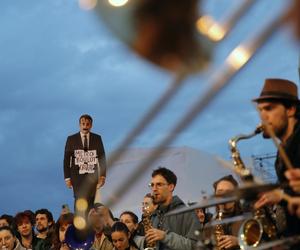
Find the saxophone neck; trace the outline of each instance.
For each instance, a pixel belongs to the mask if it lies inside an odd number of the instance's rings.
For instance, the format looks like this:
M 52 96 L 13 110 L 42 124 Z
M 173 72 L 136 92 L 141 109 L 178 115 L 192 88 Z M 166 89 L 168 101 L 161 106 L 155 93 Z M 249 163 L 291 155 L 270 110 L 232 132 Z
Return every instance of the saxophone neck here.
M 231 153 L 231 158 L 232 156 L 233 163 L 237 171 L 238 170 L 240 172 L 240 176 L 245 180 L 252 180 L 253 178 L 249 170 L 247 172 L 247 170 L 243 161 L 240 155 L 239 151 L 237 147 L 237 143 L 238 141 L 251 138 L 260 133 L 263 131 L 263 127 L 264 126 L 260 125 L 250 134 L 241 134 L 234 137 L 229 140 L 229 144 Z
M 256 128 L 252 133 L 248 134 L 241 134 L 234 137 L 229 140 L 229 144 L 231 148 L 231 150 L 236 150 L 237 146 L 237 142 L 241 140 L 249 139 L 255 136 L 263 131 L 263 125 L 261 124 L 256 127 Z

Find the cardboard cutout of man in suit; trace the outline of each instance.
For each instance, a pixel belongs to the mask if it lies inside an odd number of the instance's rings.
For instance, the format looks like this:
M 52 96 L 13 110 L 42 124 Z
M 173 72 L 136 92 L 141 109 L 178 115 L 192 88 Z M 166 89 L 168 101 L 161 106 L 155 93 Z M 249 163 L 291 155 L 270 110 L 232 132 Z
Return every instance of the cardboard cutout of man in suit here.
M 105 184 L 106 172 L 106 164 L 104 147 L 100 135 L 90 132 L 91 130 L 93 121 L 91 116 L 85 114 L 80 117 L 79 122 L 80 132 L 73 135 L 68 136 L 65 147 L 64 160 L 64 176 L 67 188 L 73 188 L 75 202 L 80 198 L 85 199 L 88 203 L 88 208 L 91 208 L 94 202 L 96 189 L 101 187 Z

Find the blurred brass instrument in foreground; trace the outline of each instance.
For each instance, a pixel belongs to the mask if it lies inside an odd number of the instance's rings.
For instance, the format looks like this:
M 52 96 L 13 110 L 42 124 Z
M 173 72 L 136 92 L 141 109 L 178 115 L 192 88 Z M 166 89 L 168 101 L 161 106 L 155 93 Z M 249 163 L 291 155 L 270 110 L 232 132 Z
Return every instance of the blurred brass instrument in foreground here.
M 127 45 L 144 58 L 161 67 L 174 72 L 197 72 L 206 69 L 211 58 L 212 42 L 205 36 L 199 33 L 196 26 L 197 20 L 199 19 L 198 6 L 198 0 L 165 0 L 161 1 L 153 0 L 131 0 L 121 6 L 112 6 L 106 1 L 98 1 L 96 8 L 97 13 L 99 13 L 106 23 Z

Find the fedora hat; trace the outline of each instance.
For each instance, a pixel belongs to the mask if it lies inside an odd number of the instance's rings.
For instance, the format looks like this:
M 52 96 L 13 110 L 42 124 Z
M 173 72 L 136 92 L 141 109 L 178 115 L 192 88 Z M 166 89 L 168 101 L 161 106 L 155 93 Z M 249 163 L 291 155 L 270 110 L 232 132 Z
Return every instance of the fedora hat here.
M 271 99 L 288 100 L 292 102 L 299 102 L 298 95 L 298 90 L 297 85 L 293 82 L 288 80 L 282 79 L 266 79 L 262 90 L 259 97 L 252 100 L 254 102 L 259 102 L 265 100 Z

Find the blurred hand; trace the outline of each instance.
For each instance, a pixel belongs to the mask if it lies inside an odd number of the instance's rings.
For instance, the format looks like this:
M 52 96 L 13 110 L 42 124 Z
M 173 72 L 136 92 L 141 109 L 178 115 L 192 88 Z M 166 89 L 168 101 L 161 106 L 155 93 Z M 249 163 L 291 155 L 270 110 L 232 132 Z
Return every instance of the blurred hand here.
M 97 188 L 98 189 L 104 185 L 105 183 L 105 181 L 106 177 L 102 176 L 100 176 L 98 181 Z
M 271 205 L 278 204 L 282 199 L 282 190 L 278 189 L 275 190 L 263 193 L 261 195 L 258 201 L 254 204 L 254 208 L 257 209 L 258 209 L 266 205 Z
M 145 236 L 148 243 L 154 243 L 152 242 L 160 241 L 164 239 L 166 235 L 166 232 L 165 231 L 154 228 L 152 228 L 148 230 Z
M 66 186 L 70 189 L 72 189 L 72 184 L 70 179 L 66 179 L 68 180 L 65 180 Z
M 285 172 L 285 175 L 288 180 L 289 180 L 289 184 L 290 186 L 295 192 L 300 193 L 300 169 L 296 168 L 294 169 L 290 169 Z
M 288 209 L 290 213 L 290 214 L 295 215 L 299 218 L 300 218 L 300 197 L 291 197 L 288 201 Z
M 228 249 L 239 245 L 238 240 L 239 239 L 235 236 L 231 235 L 222 235 L 224 236 L 220 236 L 219 240 L 218 249 Z

